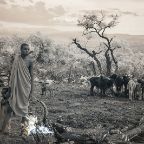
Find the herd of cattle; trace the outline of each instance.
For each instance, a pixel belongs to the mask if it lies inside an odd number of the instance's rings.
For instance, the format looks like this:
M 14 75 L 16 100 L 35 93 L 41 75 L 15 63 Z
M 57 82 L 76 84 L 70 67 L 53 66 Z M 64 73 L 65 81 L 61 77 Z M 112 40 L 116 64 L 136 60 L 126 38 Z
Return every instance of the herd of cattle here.
M 116 74 L 114 74 L 110 76 L 109 77 L 101 75 L 96 77 L 92 77 L 89 79 L 90 81 L 91 86 L 90 91 L 90 95 L 94 95 L 94 87 L 95 87 L 100 90 L 101 95 L 105 95 L 105 93 L 107 90 L 111 90 L 111 92 L 115 95 L 119 95 L 123 94 L 124 96 L 129 98 L 131 100 L 137 99 L 142 100 L 144 99 L 144 77 L 140 79 L 137 79 L 131 76 L 126 75 L 120 76 Z
M 123 96 L 129 98 L 131 100 L 137 99 L 140 100 L 144 100 L 144 77 L 137 79 L 131 76 L 125 75 L 121 76 L 116 74 L 114 74 L 108 77 L 103 75 L 92 77 L 87 79 L 87 78 L 82 76 L 81 79 L 85 80 L 86 82 L 87 80 L 89 81 L 91 85 L 90 90 L 90 95 L 95 95 L 94 88 L 95 87 L 99 90 L 101 95 L 105 95 L 108 89 L 112 94 L 118 96 Z M 0 78 L 0 86 L 1 88 L 4 84 L 4 83 Z M 46 84 L 47 83 L 51 85 L 52 82 L 53 84 L 53 80 L 49 80 L 48 83 L 46 80 Z M 44 90 L 42 85 L 42 94 L 45 93 L 46 93 L 46 87 Z

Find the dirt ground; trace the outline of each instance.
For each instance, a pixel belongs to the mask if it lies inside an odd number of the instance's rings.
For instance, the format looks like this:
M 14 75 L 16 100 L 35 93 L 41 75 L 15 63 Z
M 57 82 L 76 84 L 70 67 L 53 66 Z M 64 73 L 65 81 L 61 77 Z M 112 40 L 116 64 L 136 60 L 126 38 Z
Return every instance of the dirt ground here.
M 81 87 L 77 84 L 67 84 L 59 83 L 52 85 L 50 89 L 52 93 L 48 90 L 45 96 L 40 95 L 41 92 L 40 85 L 36 84 L 35 91 L 33 96 L 40 100 L 44 101 L 47 106 L 48 110 L 48 122 L 58 122 L 65 126 L 72 127 L 76 131 L 80 133 L 86 134 L 88 133 L 94 137 L 97 137 L 111 128 L 118 129 L 123 129 L 127 128 L 131 129 L 137 126 L 140 120 L 144 113 L 144 101 L 130 101 L 126 98 L 114 97 L 110 95 L 104 97 L 98 96 L 89 96 L 89 87 Z M 17 117 L 12 119 L 11 134 L 12 135 L 8 136 L 0 134 L 0 144 L 15 144 L 24 143 L 19 135 L 20 133 L 20 118 Z M 31 102 L 30 105 L 30 111 L 33 111 L 37 115 L 40 120 L 43 115 L 43 110 L 39 103 Z

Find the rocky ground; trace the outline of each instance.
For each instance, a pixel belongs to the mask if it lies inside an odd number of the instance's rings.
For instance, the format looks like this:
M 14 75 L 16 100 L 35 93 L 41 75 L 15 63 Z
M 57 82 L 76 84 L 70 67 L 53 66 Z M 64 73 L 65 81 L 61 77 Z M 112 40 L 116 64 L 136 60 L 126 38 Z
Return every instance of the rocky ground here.
M 116 129 L 120 130 L 127 129 L 131 129 L 137 126 L 144 113 L 144 101 L 130 101 L 126 98 L 114 97 L 110 95 L 103 97 L 97 95 L 95 96 L 89 96 L 89 87 L 81 87 L 77 84 L 65 84 L 59 83 L 61 84 L 55 84 L 49 89 L 54 92 L 52 93 L 48 90 L 46 96 L 41 96 L 40 93 L 41 92 L 40 85 L 36 84 L 35 91 L 33 96 L 40 100 L 44 101 L 47 106 L 48 110 L 48 114 L 47 118 L 49 123 L 53 123 L 57 122 L 68 127 L 71 127 L 73 131 L 83 134 L 88 134 L 94 138 L 98 138 L 103 134 L 109 131 L 109 129 Z M 7 136 L 0 133 L 0 144 L 16 144 L 25 143 L 19 135 L 20 133 L 20 118 L 15 117 L 12 121 L 11 135 Z M 35 102 L 34 101 L 30 103 L 30 110 L 38 116 L 39 120 L 41 120 L 43 113 L 43 109 L 40 104 Z

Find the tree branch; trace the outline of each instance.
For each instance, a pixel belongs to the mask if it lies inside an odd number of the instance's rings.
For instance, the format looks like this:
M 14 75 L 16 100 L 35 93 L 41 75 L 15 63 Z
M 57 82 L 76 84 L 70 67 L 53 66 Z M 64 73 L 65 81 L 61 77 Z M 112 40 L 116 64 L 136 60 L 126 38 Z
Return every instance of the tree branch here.
M 93 49 L 92 53 L 90 52 L 85 48 L 84 48 L 78 43 L 76 37 L 74 40 L 73 38 L 73 43 L 80 49 L 84 51 L 91 57 L 95 60 L 98 66 L 100 73 L 101 75 L 102 71 L 101 64 L 97 57 L 96 56 L 96 55 L 101 53 L 103 51 L 97 52 L 96 53 Z

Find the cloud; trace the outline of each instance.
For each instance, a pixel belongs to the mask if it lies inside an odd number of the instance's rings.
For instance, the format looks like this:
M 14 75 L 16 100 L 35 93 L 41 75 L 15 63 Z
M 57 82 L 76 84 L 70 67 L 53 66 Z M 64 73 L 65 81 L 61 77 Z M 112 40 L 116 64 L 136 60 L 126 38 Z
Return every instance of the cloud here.
M 0 27 L 3 27 L 3 25 L 4 24 L 0 23 Z
M 58 6 L 57 6 L 53 8 L 49 8 L 49 12 L 50 11 L 58 16 L 60 15 L 64 15 L 66 12 L 62 6 L 60 5 Z
M 56 17 L 58 17 L 64 15 L 66 12 L 62 6 L 60 5 L 52 8 L 46 9 L 45 4 L 45 3 L 40 1 L 34 4 L 35 5 L 27 6 L 23 7 L 18 5 L 10 5 L 12 6 L 8 8 L 6 7 L 1 7 L 0 10 L 0 19 L 1 21 L 12 22 L 17 22 L 29 24 L 40 25 L 48 25 L 55 22 L 52 20 Z
M 126 15 L 139 16 L 137 13 L 128 11 L 121 11 L 122 14 Z
M 121 15 L 126 15 L 139 16 L 139 14 L 135 12 L 129 11 L 124 11 L 117 8 L 110 9 L 111 12 L 116 12 L 120 14 Z
M 0 4 L 7 4 L 5 0 L 0 0 Z

